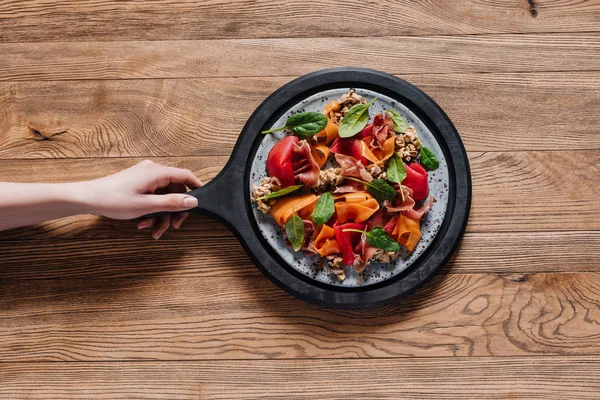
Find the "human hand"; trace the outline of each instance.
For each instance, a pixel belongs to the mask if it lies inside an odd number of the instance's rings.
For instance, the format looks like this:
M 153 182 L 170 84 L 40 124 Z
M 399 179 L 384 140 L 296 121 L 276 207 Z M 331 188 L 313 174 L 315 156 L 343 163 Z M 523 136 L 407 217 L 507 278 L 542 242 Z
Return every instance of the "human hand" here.
M 115 174 L 87 182 L 87 191 L 90 196 L 89 202 L 93 213 L 114 219 L 133 219 L 148 214 L 165 211 L 179 213 L 146 219 L 138 222 L 138 229 L 151 228 L 153 239 L 159 239 L 162 235 L 171 225 L 177 230 L 189 214 L 183 211 L 195 208 L 198 204 L 197 198 L 184 194 L 188 189 L 195 189 L 202 185 L 201 181 L 189 170 L 164 166 L 149 160 L 145 160 L 130 168 Z

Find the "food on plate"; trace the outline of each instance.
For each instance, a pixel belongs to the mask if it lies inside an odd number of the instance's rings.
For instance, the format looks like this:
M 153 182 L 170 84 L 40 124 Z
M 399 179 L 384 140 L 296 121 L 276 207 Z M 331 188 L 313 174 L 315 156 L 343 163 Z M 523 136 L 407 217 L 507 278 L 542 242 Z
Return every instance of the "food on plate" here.
M 370 108 L 376 99 L 366 99 L 351 89 L 339 99 L 324 106 L 322 112 L 300 112 L 289 117 L 284 126 L 263 132 L 267 134 L 283 130 L 289 133 L 272 147 L 266 161 L 267 176 L 260 185 L 254 185 L 252 196 L 258 210 L 271 216 L 284 232 L 286 240 L 293 250 L 321 256 L 330 273 L 344 281 L 349 267 L 360 273 L 373 261 L 392 262 L 400 256 L 403 247 L 409 252 L 414 251 L 421 238 L 421 220 L 433 205 L 434 199 L 429 186 L 428 171 L 439 168 L 439 162 L 434 152 L 423 146 L 415 129 L 395 110 L 387 110 L 370 116 Z

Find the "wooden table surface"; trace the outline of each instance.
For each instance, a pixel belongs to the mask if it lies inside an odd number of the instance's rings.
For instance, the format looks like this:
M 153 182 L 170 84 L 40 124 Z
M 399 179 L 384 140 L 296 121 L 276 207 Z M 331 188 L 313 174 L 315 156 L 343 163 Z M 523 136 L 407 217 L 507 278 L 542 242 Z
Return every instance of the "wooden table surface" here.
M 59 182 L 97 178 L 147 159 L 191 169 L 206 181 L 222 169 L 248 116 L 269 93 L 295 77 L 322 68 L 351 65 L 381 69 L 418 85 L 445 109 L 463 138 L 472 168 L 473 204 L 466 234 L 457 253 L 439 275 L 422 290 L 402 301 L 376 310 L 332 311 L 307 304 L 284 293 L 258 272 L 231 233 L 220 223 L 198 216 L 157 242 L 131 224 L 82 215 L 0 234 L 0 394 L 1 398 L 78 399 L 228 399 L 233 398 L 388 399 L 517 399 L 600 398 L 600 0 L 467 0 L 325 0 L 89 1 L 21 0 L 0 2 L 0 181 Z

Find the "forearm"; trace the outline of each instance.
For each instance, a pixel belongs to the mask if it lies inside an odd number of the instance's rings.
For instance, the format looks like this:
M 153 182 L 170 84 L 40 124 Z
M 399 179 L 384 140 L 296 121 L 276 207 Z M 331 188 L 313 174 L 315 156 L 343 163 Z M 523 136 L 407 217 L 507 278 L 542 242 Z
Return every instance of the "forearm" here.
M 85 197 L 86 193 L 85 182 L 78 183 L 49 184 L 9 183 L 0 183 L 0 230 L 32 225 L 59 218 L 80 214 L 91 213 L 93 209 Z
M 197 189 L 203 184 L 190 170 L 163 166 L 147 160 L 120 172 L 94 180 L 79 183 L 45 184 L 0 183 L 0 230 L 32 225 L 59 218 L 81 214 L 93 214 L 113 219 L 126 220 L 144 218 L 138 225 L 138 229 L 152 228 L 152 235 L 157 240 L 171 225 L 177 229 L 189 214 L 188 211 L 198 206 L 198 199 L 187 193 L 187 189 Z M 155 218 L 143 217 L 160 212 L 174 213 Z M 168 193 L 160 194 L 154 194 L 160 189 L 165 189 Z

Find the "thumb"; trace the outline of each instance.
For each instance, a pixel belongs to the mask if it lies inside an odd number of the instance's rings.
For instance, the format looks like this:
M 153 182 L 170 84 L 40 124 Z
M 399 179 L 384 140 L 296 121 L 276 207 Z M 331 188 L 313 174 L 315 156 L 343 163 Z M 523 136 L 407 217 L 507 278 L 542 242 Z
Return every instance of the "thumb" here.
M 148 195 L 144 196 L 148 209 L 148 213 L 152 213 L 164 211 L 173 212 L 185 211 L 194 208 L 198 206 L 198 201 L 195 197 L 179 193 L 169 193 L 171 194 L 157 195 Z

